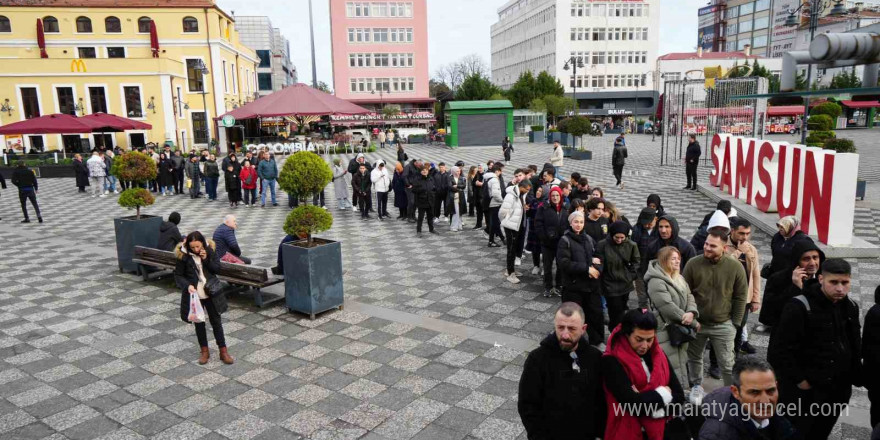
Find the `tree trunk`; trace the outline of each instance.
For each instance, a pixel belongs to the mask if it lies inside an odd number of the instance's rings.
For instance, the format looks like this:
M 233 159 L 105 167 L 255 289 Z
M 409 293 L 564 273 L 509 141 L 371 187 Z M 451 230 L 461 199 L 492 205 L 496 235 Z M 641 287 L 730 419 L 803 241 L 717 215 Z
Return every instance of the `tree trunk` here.
M 139 220 L 140 218 L 140 206 L 137 206 L 136 209 L 136 219 Z

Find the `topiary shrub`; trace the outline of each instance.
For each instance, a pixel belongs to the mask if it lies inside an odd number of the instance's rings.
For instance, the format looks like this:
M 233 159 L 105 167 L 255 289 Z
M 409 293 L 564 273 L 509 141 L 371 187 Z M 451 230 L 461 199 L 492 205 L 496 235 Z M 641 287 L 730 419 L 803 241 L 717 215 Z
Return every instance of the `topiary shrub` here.
M 806 139 L 806 145 L 813 147 L 824 147 L 825 143 L 830 139 L 834 139 L 836 135 L 834 131 L 816 130 L 818 131 L 811 131 Z
M 302 205 L 293 210 L 287 217 L 283 229 L 287 234 L 299 237 L 306 237 L 308 245 L 311 248 L 313 240 L 312 235 L 331 229 L 333 222 L 332 215 L 326 210 L 320 207 L 312 205 Z
M 132 151 L 115 157 L 111 169 L 111 174 L 121 180 L 134 182 L 136 186 L 122 192 L 118 200 L 118 204 L 124 208 L 137 210 L 136 218 L 140 220 L 140 208 L 143 206 L 149 206 L 153 204 L 155 200 L 151 193 L 145 189 L 136 187 L 143 183 L 156 178 L 157 174 L 157 165 L 148 154 Z
M 592 123 L 588 118 L 580 116 L 574 116 L 561 121 L 558 125 L 559 131 L 572 135 L 576 139 L 586 134 L 590 134 L 592 131 Z
M 831 116 L 825 114 L 811 115 L 807 122 L 808 129 L 811 131 L 824 131 L 833 130 L 835 125 L 833 120 Z
M 825 102 L 814 107 L 810 110 L 810 116 L 825 115 L 829 116 L 832 120 L 836 120 L 842 113 L 842 106 L 834 102 L 828 101 L 830 102 Z
M 833 138 L 825 141 L 824 146 L 825 149 L 833 150 L 839 153 L 856 153 L 857 151 L 853 141 L 851 139 L 837 138 Z
M 546 128 L 542 125 L 534 125 L 530 126 L 531 131 L 538 132 L 546 130 L 544 129 Z
M 123 207 L 129 209 L 136 209 L 136 219 L 140 219 L 140 208 L 143 206 L 151 206 L 155 201 L 154 195 L 144 188 L 130 188 L 130 189 L 123 191 L 118 199 L 118 204 Z

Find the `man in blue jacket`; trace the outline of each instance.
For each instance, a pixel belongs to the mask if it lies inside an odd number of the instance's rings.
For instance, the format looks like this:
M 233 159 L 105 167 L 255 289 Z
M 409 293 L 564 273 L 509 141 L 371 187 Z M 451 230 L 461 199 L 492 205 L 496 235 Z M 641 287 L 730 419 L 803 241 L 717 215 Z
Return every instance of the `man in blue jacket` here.
M 237 228 L 237 220 L 235 216 L 230 214 L 224 217 L 224 223 L 217 227 L 213 235 L 213 239 L 215 243 L 215 250 L 217 257 L 226 262 L 244 264 L 251 264 L 251 259 L 243 256 L 235 235 L 235 231 Z
M 278 169 L 274 158 L 274 154 L 269 154 L 268 159 L 262 161 L 261 160 L 257 168 L 258 175 L 262 180 L 262 184 L 261 207 L 264 208 L 266 203 L 267 186 L 271 193 L 271 198 L 272 206 L 277 206 L 275 183 L 278 176 Z

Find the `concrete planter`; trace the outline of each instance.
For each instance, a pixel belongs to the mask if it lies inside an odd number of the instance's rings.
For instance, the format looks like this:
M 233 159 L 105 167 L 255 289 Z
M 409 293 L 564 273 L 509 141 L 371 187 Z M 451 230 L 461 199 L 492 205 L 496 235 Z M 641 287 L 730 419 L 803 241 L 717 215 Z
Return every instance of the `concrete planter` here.
M 592 160 L 592 152 L 589 150 L 581 150 L 573 149 L 570 158 L 573 160 Z
M 344 294 L 341 247 L 339 242 L 314 238 L 316 246 L 311 248 L 304 247 L 306 240 L 289 243 L 282 246 L 285 281 L 285 294 L 287 307 L 290 311 L 294 311 L 306 314 L 312 319 L 319 313 L 335 308 L 341 308 L 344 304 Z
M 857 198 L 863 201 L 865 197 L 866 193 L 866 189 L 867 183 L 865 180 L 857 180 L 856 197 Z
M 562 143 L 562 137 L 563 133 L 559 132 L 548 132 L 546 137 L 548 145 L 549 144 L 553 144 L 554 142 L 558 142 Z
M 532 131 L 530 132 L 529 133 L 529 142 L 532 143 L 536 143 L 543 142 L 545 139 L 545 132 L 543 131 Z
M 568 158 L 570 158 L 574 149 L 573 148 L 565 147 L 561 147 L 563 151 L 563 157 Z
M 138 264 L 132 261 L 135 246 L 141 246 L 154 248 L 158 247 L 159 229 L 163 218 L 155 216 L 142 215 L 139 220 L 134 216 L 118 218 L 114 218 L 115 235 L 116 239 L 117 255 L 120 272 L 138 272 Z

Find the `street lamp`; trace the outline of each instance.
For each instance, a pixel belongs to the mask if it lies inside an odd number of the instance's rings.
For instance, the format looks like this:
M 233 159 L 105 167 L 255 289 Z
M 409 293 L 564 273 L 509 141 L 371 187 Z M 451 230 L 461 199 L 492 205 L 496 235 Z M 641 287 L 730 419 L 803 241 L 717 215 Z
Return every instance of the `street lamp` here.
M 383 121 L 382 127 L 384 130 L 384 105 L 383 94 L 384 92 L 383 87 L 380 82 L 378 89 L 380 97 L 380 110 L 379 112 L 381 116 L 381 120 Z M 371 91 L 371 94 L 375 95 L 376 90 L 375 89 Z
M 572 72 L 572 77 L 574 78 L 573 85 L 574 83 L 573 89 L 574 93 L 573 94 L 575 105 L 575 109 L 576 115 L 579 115 L 579 106 L 577 98 L 577 68 L 584 68 L 583 61 L 581 57 L 573 56 L 566 60 L 564 65 L 563 70 L 568 71 L 571 66 Z
M 797 8 L 793 10 L 789 10 L 789 14 L 784 24 L 790 26 L 800 26 L 800 14 L 805 12 L 809 13 L 809 25 L 810 37 L 809 42 L 812 44 L 819 22 L 820 15 L 831 6 L 832 0 L 806 0 Z M 802 120 L 801 139 L 802 144 L 806 143 L 807 131 L 807 126 L 806 122 L 809 111 L 810 97 L 806 96 L 804 100 L 804 116 Z M 847 14 L 849 12 L 843 4 L 843 0 L 834 0 L 834 5 L 829 12 L 828 16 L 839 16 Z M 811 86 L 812 72 L 812 65 L 808 63 L 806 80 L 808 92 Z M 809 9 L 803 9 L 806 5 Z

